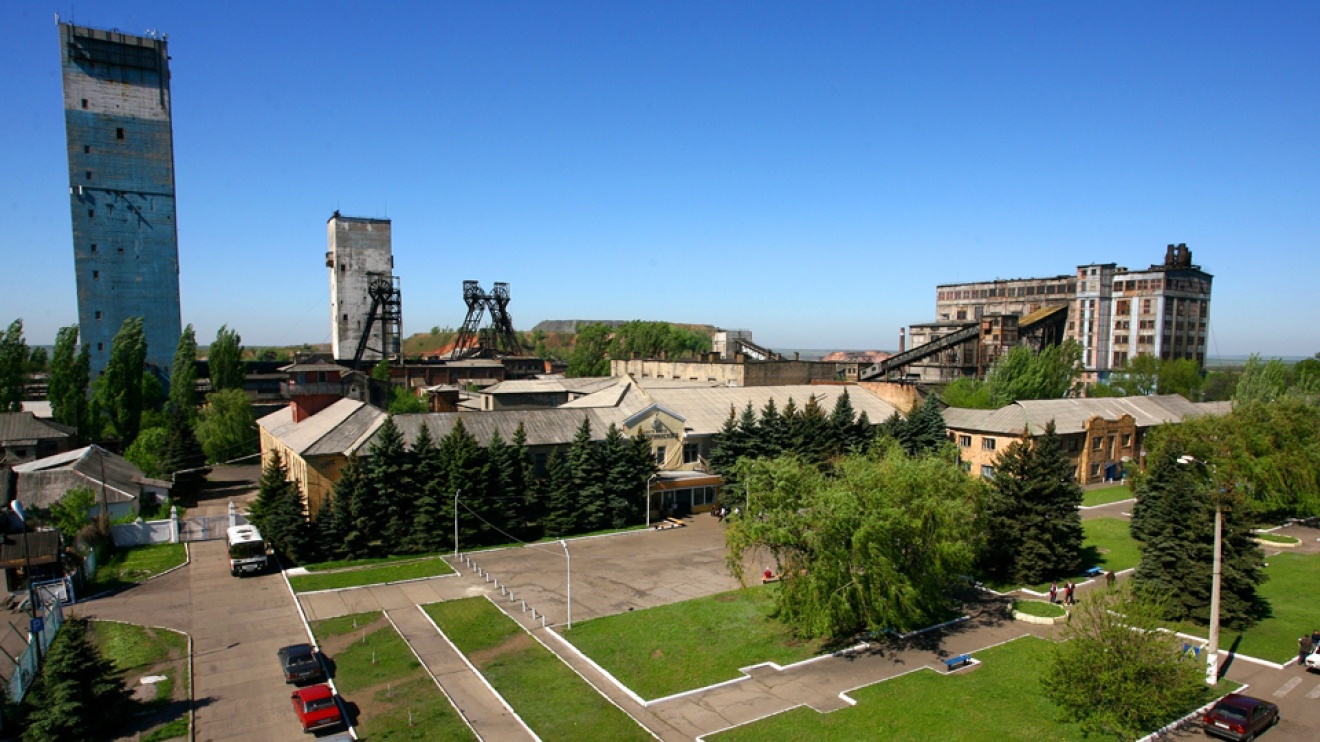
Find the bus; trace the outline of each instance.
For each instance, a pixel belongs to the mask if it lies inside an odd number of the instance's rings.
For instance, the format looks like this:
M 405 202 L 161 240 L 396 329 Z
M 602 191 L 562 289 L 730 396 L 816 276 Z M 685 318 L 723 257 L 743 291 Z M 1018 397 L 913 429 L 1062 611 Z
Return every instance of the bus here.
M 230 526 L 227 530 L 228 558 L 231 574 L 235 576 L 240 576 L 246 573 L 262 573 L 268 568 L 268 549 L 259 531 L 254 525 Z

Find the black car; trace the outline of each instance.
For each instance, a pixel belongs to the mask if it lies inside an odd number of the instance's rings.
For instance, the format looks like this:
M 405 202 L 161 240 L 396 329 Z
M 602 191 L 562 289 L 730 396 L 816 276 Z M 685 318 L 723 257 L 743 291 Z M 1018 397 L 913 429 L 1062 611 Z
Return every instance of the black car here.
M 286 683 L 296 683 L 325 680 L 325 672 L 318 652 L 311 645 L 303 643 L 283 647 L 279 649 L 277 653 L 284 675 Z

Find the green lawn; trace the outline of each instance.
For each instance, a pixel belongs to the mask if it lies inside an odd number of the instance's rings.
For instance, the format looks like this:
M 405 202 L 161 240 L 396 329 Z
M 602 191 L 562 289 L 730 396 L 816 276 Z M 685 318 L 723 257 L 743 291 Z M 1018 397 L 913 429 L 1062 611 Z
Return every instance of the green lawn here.
M 1296 545 L 1300 544 L 1300 540 L 1294 537 L 1266 532 L 1260 532 L 1252 534 L 1256 539 L 1263 542 L 1279 544 L 1285 544 Z
M 189 718 L 187 711 L 190 697 L 190 682 L 187 665 L 188 641 L 186 636 L 175 631 L 107 621 L 91 621 L 89 634 L 104 657 L 110 661 L 121 678 L 133 684 L 143 675 L 162 675 L 165 679 L 153 684 L 155 695 L 146 699 L 139 710 L 152 716 L 149 720 L 155 724 L 141 731 L 140 738 L 148 742 L 157 742 L 188 736 Z
M 317 572 L 346 569 L 388 564 L 395 564 L 407 562 L 412 562 L 441 557 L 451 552 L 438 553 L 397 555 L 384 557 L 349 560 L 341 560 L 329 561 L 305 565 L 300 565 L 309 572 Z
M 313 622 L 311 626 L 318 643 L 334 662 L 336 686 L 346 702 L 355 703 L 360 711 L 357 729 L 362 737 L 373 740 L 474 740 L 475 736 L 420 664 L 405 642 L 378 611 Z
M 722 594 L 577 623 L 565 637 L 641 697 L 652 699 L 740 677 L 739 668 L 770 661 L 783 665 L 809 658 L 820 652 L 820 641 L 806 642 L 795 638 L 787 626 L 768 617 L 778 585 L 750 587 Z
M 1063 616 L 1066 612 L 1065 608 L 1058 604 L 1052 604 L 1047 602 L 1034 600 L 1018 600 L 1013 602 L 1013 610 L 1023 614 L 1033 616 L 1045 618 L 1055 618 Z
M 1320 625 L 1320 602 L 1316 588 L 1320 583 L 1320 556 L 1283 553 L 1268 558 L 1268 566 L 1264 571 L 1269 577 L 1259 588 L 1259 593 L 1269 601 L 1273 615 L 1242 633 L 1221 627 L 1219 647 L 1226 650 L 1235 646 L 1238 653 L 1280 663 L 1297 656 L 1297 638 Z M 1208 631 L 1205 627 L 1183 624 L 1172 628 L 1195 636 L 1208 637 Z
M 971 671 L 946 674 L 925 669 L 850 692 L 857 704 L 825 715 L 803 706 L 705 739 L 722 742 L 777 740 L 846 741 L 870 739 L 927 741 L 931 740 L 1105 740 L 1114 738 L 1099 736 L 1084 738 L 1078 725 L 1061 721 L 1059 711 L 1040 691 L 1040 677 L 1049 660 L 1050 642 L 1034 637 L 1026 637 L 973 654 L 982 664 Z
M 1132 491 L 1125 483 L 1113 486 L 1099 489 L 1085 491 L 1082 506 L 1091 507 L 1131 499 L 1135 496 Z
M 423 560 L 330 572 L 321 572 L 290 577 L 290 582 L 295 592 L 306 592 L 319 590 L 343 588 L 452 574 L 454 570 L 445 562 L 437 557 Z
M 109 559 L 99 565 L 95 574 L 86 586 L 85 595 L 92 595 L 109 590 L 114 590 L 140 583 L 167 570 L 184 564 L 187 559 L 187 552 L 184 544 L 167 543 L 118 549 Z
M 441 629 L 540 738 L 546 741 L 591 739 L 615 742 L 653 740 L 652 736 L 621 710 L 612 704 L 517 624 L 484 598 L 469 598 L 428 605 L 424 608 Z
M 1115 572 L 1135 567 L 1140 559 L 1138 544 L 1132 537 L 1129 530 L 1130 521 L 1116 518 L 1098 518 L 1083 521 L 1084 534 L 1083 567 L 1099 566 Z

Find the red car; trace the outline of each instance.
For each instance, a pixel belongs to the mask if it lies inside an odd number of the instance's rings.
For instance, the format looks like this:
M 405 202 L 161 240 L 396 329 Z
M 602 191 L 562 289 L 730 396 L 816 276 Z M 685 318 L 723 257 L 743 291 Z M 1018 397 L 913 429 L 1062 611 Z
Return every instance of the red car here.
M 292 704 L 305 733 L 311 732 L 343 724 L 343 719 L 332 690 L 326 684 L 317 684 L 294 691 L 291 695 Z
M 1236 694 L 1229 694 L 1215 704 L 1201 720 L 1204 733 L 1240 742 L 1246 742 L 1255 739 L 1256 735 L 1271 727 L 1279 721 L 1278 707 L 1274 704 L 1253 697 Z

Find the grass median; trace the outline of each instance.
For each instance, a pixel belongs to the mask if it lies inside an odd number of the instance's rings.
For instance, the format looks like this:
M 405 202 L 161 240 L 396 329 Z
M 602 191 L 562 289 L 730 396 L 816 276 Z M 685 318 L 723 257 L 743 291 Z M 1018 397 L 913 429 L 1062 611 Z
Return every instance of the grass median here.
M 702 598 L 580 622 L 566 636 L 578 648 L 643 698 L 652 699 L 741 677 L 740 668 L 765 662 L 786 665 L 820 654 L 821 641 L 804 641 L 795 637 L 789 627 L 770 617 L 776 585 L 751 587 Z
M 187 659 L 188 653 L 188 640 L 185 634 L 166 629 L 106 621 L 92 621 L 89 625 L 89 636 L 105 658 L 112 663 L 121 680 L 131 688 L 139 687 L 144 676 L 154 680 L 139 692 L 140 704 L 129 723 L 131 728 L 127 731 L 142 742 L 159 742 L 188 736 L 190 719 L 188 711 L 191 704 L 190 681 Z
M 543 740 L 568 740 L 593 739 L 619 742 L 650 740 L 654 738 L 624 712 L 610 702 L 552 653 L 536 641 L 520 626 L 484 598 L 469 598 L 424 606 L 427 612 L 440 628 L 533 731 Z
M 404 640 L 379 611 L 313 622 L 311 626 L 320 648 L 333 664 L 335 683 L 346 704 L 357 709 L 357 731 L 364 738 L 377 741 L 412 740 L 474 740 L 475 736 L 421 665 Z
M 439 557 L 431 558 L 400 563 L 390 563 L 373 566 L 315 573 L 290 577 L 289 581 L 295 592 L 303 592 L 354 587 L 453 574 L 454 570 Z

